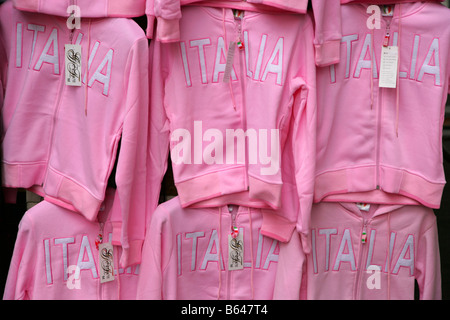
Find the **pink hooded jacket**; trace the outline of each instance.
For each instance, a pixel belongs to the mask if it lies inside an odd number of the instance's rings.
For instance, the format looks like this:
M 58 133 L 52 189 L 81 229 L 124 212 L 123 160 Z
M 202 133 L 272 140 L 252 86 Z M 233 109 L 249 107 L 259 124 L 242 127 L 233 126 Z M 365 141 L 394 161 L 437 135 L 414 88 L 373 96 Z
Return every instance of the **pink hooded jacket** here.
M 40 0 L 12 0 L 16 8 L 22 11 L 46 13 L 46 14 L 67 17 L 69 16 L 68 7 L 75 5 L 80 8 L 80 16 L 84 18 L 122 17 L 137 17 L 145 14 L 145 0 L 73 0 L 60 0 L 56 1 Z
M 433 208 L 439 208 L 445 179 L 442 161 L 442 128 L 445 115 L 445 105 L 450 86 L 450 10 L 442 5 L 431 2 L 415 2 L 395 5 L 393 18 L 381 16 L 379 28 L 369 29 L 375 17 L 366 4 L 347 4 L 341 6 L 342 26 L 341 61 L 337 64 L 317 70 L 318 113 L 317 118 L 317 156 L 314 201 L 345 201 L 396 204 L 420 204 Z M 379 88 L 380 70 L 380 55 L 385 35 L 391 45 L 398 45 L 399 57 L 396 88 Z
M 300 241 L 297 235 L 293 236 L 291 242 L 280 246 L 280 250 L 274 298 L 279 299 L 340 300 L 411 300 L 415 298 L 415 281 L 417 281 L 419 298 L 423 300 L 441 300 L 441 281 L 439 247 L 436 219 L 433 209 L 422 206 L 383 205 L 344 203 L 323 203 L 313 205 L 311 224 L 311 253 L 306 256 L 302 251 Z
M 194 6 L 183 8 L 183 17 L 180 21 L 181 38 L 179 42 L 164 43 L 153 40 L 150 45 L 151 62 L 150 87 L 151 112 L 149 158 L 152 165 L 148 173 L 152 208 L 157 201 L 161 183 L 167 164 L 168 151 L 170 147 L 174 180 L 182 206 L 217 207 L 229 203 L 277 211 L 269 225 L 263 226 L 263 233 L 282 241 L 288 240 L 294 227 L 306 232 L 312 196 L 314 170 L 315 130 L 315 74 L 312 25 L 308 15 L 268 14 L 246 11 L 243 18 L 235 18 L 231 9 Z M 298 197 L 296 210 L 289 208 L 292 197 Z M 226 62 L 231 40 L 235 43 L 230 52 L 235 55 Z M 244 43 L 243 49 L 238 49 L 237 39 Z
M 238 0 L 147 0 L 145 9 L 148 21 L 146 33 L 148 37 L 163 42 L 180 41 L 180 28 L 179 21 L 181 18 L 181 7 L 191 5 L 206 6 L 222 8 L 230 8 L 249 11 L 265 13 L 286 13 L 307 14 L 308 0 L 248 0 L 244 1 Z M 335 14 L 339 8 L 340 4 L 339 0 L 313 0 L 312 4 L 315 28 L 314 40 L 316 60 L 316 64 L 323 66 L 335 63 L 339 61 L 339 46 L 342 35 L 340 28 L 340 16 Z
M 233 300 L 237 299 L 246 300 L 252 299 L 263 300 L 272 300 L 278 258 L 279 244 L 277 240 L 265 237 L 260 232 L 262 220 L 261 210 L 246 207 L 228 206 L 213 208 L 182 208 L 179 198 L 176 197 L 160 205 L 154 213 L 145 241 L 139 279 L 137 299 L 168 300 L 208 300 L 220 299 Z M 243 255 L 237 254 L 243 264 L 243 270 L 229 270 L 230 256 L 228 240 L 234 226 L 242 236 Z
M 97 221 L 88 221 L 80 215 L 72 211 L 53 204 L 44 200 L 27 211 L 21 220 L 4 292 L 3 299 L 8 300 L 102 300 L 135 299 L 138 281 L 139 265 L 134 266 L 123 269 L 118 262 L 122 252 L 121 247 L 113 246 L 114 281 L 100 283 L 99 249 L 95 246 L 99 234 L 103 234 L 103 242 L 111 242 L 113 229 L 110 218 L 114 211 L 121 210 L 114 192 L 108 190 L 105 202 L 100 210 Z
M 138 262 L 145 231 L 145 184 L 148 117 L 148 40 L 143 31 L 133 20 L 125 18 L 81 19 L 81 29 L 69 29 L 65 17 L 38 13 L 18 11 L 9 0 L 0 7 L 1 38 L 6 51 L 8 65 L 5 98 L 2 110 L 3 124 L 2 140 L 3 146 L 3 186 L 11 188 L 28 188 L 41 195 L 47 200 L 80 213 L 89 220 L 94 221 L 103 200 L 108 179 L 117 160 L 115 180 L 122 210 L 113 219 L 115 244 L 122 244 L 126 253 L 122 256 L 124 265 L 130 265 Z M 65 85 L 65 47 L 67 43 L 81 44 L 81 87 Z

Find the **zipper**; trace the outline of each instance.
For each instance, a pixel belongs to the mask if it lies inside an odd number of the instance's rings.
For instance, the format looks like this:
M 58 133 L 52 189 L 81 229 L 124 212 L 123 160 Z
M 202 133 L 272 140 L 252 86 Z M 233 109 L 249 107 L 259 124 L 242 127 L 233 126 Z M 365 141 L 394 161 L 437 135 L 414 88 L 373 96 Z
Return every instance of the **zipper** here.
M 104 224 L 103 222 L 99 222 L 99 233 L 95 241 L 95 245 L 97 250 L 97 256 L 99 256 L 99 245 L 103 243 L 104 235 L 103 237 L 104 229 Z M 98 292 L 99 300 L 103 300 L 103 287 L 101 282 L 100 281 L 100 277 L 98 280 L 98 288 L 99 288 Z
M 236 225 L 236 207 L 232 205 L 231 204 L 228 208 L 230 213 L 231 221 L 230 232 L 233 237 L 237 236 L 239 230 Z M 233 272 L 231 270 L 227 270 L 227 300 L 231 300 L 231 288 L 232 276 Z
M 360 298 L 360 294 L 362 285 L 363 285 L 362 281 L 362 277 L 363 271 L 366 269 L 362 265 L 363 258 L 366 254 L 367 248 L 367 228 L 369 221 L 364 216 L 362 226 L 360 237 L 360 247 L 358 261 L 356 278 L 354 290 L 354 300 L 359 300 Z
M 241 88 L 240 92 L 242 96 L 241 99 L 242 103 L 240 107 L 242 128 L 246 133 L 247 129 L 247 121 L 245 105 L 244 88 L 244 79 L 246 79 L 245 56 L 245 47 L 247 44 L 243 41 L 243 37 L 242 26 L 245 14 L 245 11 L 243 10 L 232 9 L 235 25 L 235 29 L 236 37 L 235 41 L 238 52 L 239 62 L 239 67 L 240 81 Z M 249 190 L 248 171 L 249 148 L 247 144 L 245 144 L 245 171 L 246 173 L 244 177 L 247 191 Z M 231 80 L 230 85 L 232 86 Z

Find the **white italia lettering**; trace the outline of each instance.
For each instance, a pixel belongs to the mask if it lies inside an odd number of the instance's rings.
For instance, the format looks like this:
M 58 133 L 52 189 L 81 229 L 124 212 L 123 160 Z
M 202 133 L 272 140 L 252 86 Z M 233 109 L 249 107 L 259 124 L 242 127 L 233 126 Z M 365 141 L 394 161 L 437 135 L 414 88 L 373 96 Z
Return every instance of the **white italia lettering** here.
M 75 274 L 75 278 L 78 279 L 82 270 L 91 270 L 92 274 L 94 278 L 98 278 L 98 276 L 94 259 L 88 238 L 87 236 L 83 236 L 82 239 L 81 244 L 80 251 L 78 256 L 77 265 L 79 268 Z
M 17 23 L 16 28 L 16 66 L 17 68 L 21 68 L 22 66 L 22 50 L 23 42 L 22 44 L 23 38 L 23 24 L 21 23 Z
M 342 262 L 346 262 L 350 263 L 351 270 L 356 270 L 356 263 L 352 244 L 351 239 L 350 230 L 345 228 L 344 232 L 335 263 L 333 269 L 334 271 L 339 270 L 340 266 Z
M 337 233 L 337 229 L 323 229 L 319 230 L 319 232 L 320 235 L 325 235 L 326 240 L 325 241 L 326 245 L 325 249 L 326 251 L 325 255 L 326 259 L 325 266 L 325 270 L 327 271 L 329 270 L 330 256 L 331 234 L 332 235 L 338 234 Z
M 95 42 L 90 54 L 89 53 L 88 66 L 88 71 L 90 70 L 93 60 L 95 57 L 98 49 L 100 45 L 100 42 L 97 41 Z M 86 83 L 87 79 L 86 81 L 87 75 L 87 71 L 84 75 L 84 78 L 83 83 Z
M 194 232 L 192 233 L 187 233 L 186 235 L 186 239 L 191 239 L 192 237 L 192 248 L 191 267 L 191 271 L 197 270 L 196 269 L 196 263 L 197 259 L 196 259 L 198 240 L 199 237 L 204 237 L 206 233 L 202 232 Z
M 224 73 L 226 68 L 226 52 L 224 40 L 221 36 L 220 38 L 219 36 L 217 44 L 217 48 L 215 62 L 213 74 L 213 78 L 212 82 L 219 82 L 219 75 L 220 73 Z M 236 74 L 233 67 L 231 71 L 231 79 L 233 80 L 237 80 Z
M 409 269 L 410 271 L 410 275 L 413 276 L 414 274 L 414 237 L 411 235 L 409 235 L 406 240 L 396 264 L 393 270 L 393 273 L 396 274 L 399 272 L 400 267 L 405 267 Z
M 396 241 L 398 237 L 397 232 L 392 232 L 389 236 L 389 243 L 388 248 L 385 243 L 388 239 L 382 239 L 379 245 L 379 236 L 376 229 L 371 229 L 368 233 L 369 237 L 367 242 L 363 244 L 358 236 L 354 237 L 353 243 L 350 230 L 346 229 L 340 231 L 336 228 L 317 229 L 311 228 L 311 256 L 312 270 L 315 275 L 321 272 L 339 272 L 342 268 L 342 263 L 348 263 L 349 269 L 355 271 L 359 268 L 365 271 L 373 269 L 379 270 L 386 273 L 398 274 L 402 268 L 406 269 L 409 275 L 413 276 L 415 268 L 415 239 L 413 235 L 405 235 L 403 244 Z M 331 258 L 335 259 L 330 271 Z M 356 261 L 361 261 L 364 265 L 358 266 Z M 362 255 L 357 258 L 357 253 Z M 388 237 L 383 233 L 382 237 Z
M 27 30 L 32 31 L 33 31 L 33 37 L 31 50 L 31 54 L 28 67 L 31 68 L 31 64 L 33 59 L 36 46 L 37 39 L 38 35 L 38 32 L 44 32 L 45 30 L 45 26 L 32 24 L 28 24 L 27 29 Z
M 198 51 L 198 55 L 199 61 L 200 71 L 202 82 L 202 83 L 206 84 L 207 82 L 207 74 L 205 56 L 205 48 L 203 47 L 210 45 L 211 43 L 210 39 L 200 39 L 198 40 L 194 40 L 190 41 L 190 47 L 192 48 L 196 47 Z
M 359 78 L 361 74 L 362 69 L 366 69 L 373 70 L 372 73 L 373 78 L 377 78 L 377 74 L 376 59 L 374 55 L 374 52 L 372 47 L 371 34 L 367 34 L 364 40 L 364 42 L 357 64 L 354 75 L 357 78 Z M 374 64 L 373 69 L 372 67 L 372 63 Z
M 207 249 L 204 256 L 202 264 L 200 268 L 201 270 L 205 270 L 207 267 L 208 263 L 213 262 L 219 263 L 220 260 L 220 270 L 224 270 L 224 268 L 223 253 L 221 252 L 219 258 L 219 249 L 220 243 L 218 238 L 218 234 L 217 230 L 213 230 L 209 241 Z
M 283 56 L 283 51 L 284 43 L 283 38 L 279 38 L 275 46 L 275 48 L 266 66 L 264 73 L 262 77 L 262 81 L 265 81 L 269 72 L 270 73 L 276 74 L 276 84 L 280 85 L 282 84 Z
M 59 32 L 57 28 L 51 28 L 41 25 L 31 23 L 27 24 L 18 22 L 15 29 L 15 40 L 16 44 L 15 51 L 15 67 L 22 68 L 25 64 L 29 69 L 40 72 L 46 72 L 47 68 L 44 67 L 44 63 L 50 65 L 52 72 L 56 75 L 61 75 L 60 60 L 65 57 L 60 50 L 64 50 L 64 45 L 60 46 Z M 107 49 L 103 57 L 96 54 L 100 51 L 101 45 L 99 41 L 95 41 L 90 53 L 82 56 L 87 60 L 87 68 L 82 68 L 83 78 L 83 83 L 91 87 L 97 82 L 103 86 L 102 94 L 107 96 L 109 92 L 112 74 L 114 51 L 113 49 Z M 83 37 L 83 33 L 79 32 L 76 37 L 75 44 L 81 44 Z M 89 72 L 93 63 L 97 67 L 93 72 Z
M 109 49 L 102 61 L 94 73 L 89 82 L 89 87 L 92 87 L 93 83 L 97 81 L 102 84 L 103 84 L 103 94 L 107 96 L 109 91 L 109 87 L 111 78 L 111 72 L 113 56 L 113 49 Z
M 424 81 L 428 78 L 432 79 L 434 85 L 441 86 L 440 45 L 439 37 L 434 38 L 428 43 L 428 47 L 426 47 L 421 35 L 416 34 L 413 38 L 410 46 L 403 45 L 401 49 L 401 61 L 410 69 L 404 70 L 399 70 L 399 79 L 414 80 L 420 82 Z M 358 34 L 352 34 L 343 36 L 341 42 L 344 47 L 340 64 L 329 65 L 330 83 L 337 83 L 337 78 L 342 77 L 345 79 L 352 77 L 351 73 L 353 68 L 353 78 L 360 78 L 364 70 L 372 70 L 372 78 L 377 78 L 378 74 L 377 61 L 376 57 L 377 47 L 372 48 L 372 34 L 368 33 L 364 37 L 359 54 L 354 52 L 354 47 L 360 40 Z M 393 32 L 391 45 L 397 46 L 399 39 L 398 32 Z
M 39 70 L 42 68 L 42 64 L 45 63 L 52 64 L 54 67 L 54 74 L 60 75 L 59 62 L 59 58 L 58 37 L 58 33 L 56 28 L 53 29 L 38 60 L 33 70 Z
M 49 239 L 45 239 L 44 242 L 44 248 L 45 262 L 46 278 L 47 284 L 52 284 L 53 282 L 52 272 L 50 246 L 50 241 Z
M 417 80 L 421 82 L 425 74 L 433 75 L 435 80 L 434 81 L 436 86 L 440 86 L 441 82 L 440 81 L 440 73 L 439 50 L 439 41 L 436 37 L 432 42 L 429 49 L 424 62 L 421 67 L 419 73 Z
M 193 272 L 201 270 L 204 271 L 211 268 L 225 270 L 224 256 L 228 253 L 221 251 L 219 257 L 219 237 L 218 230 L 214 229 L 207 231 L 200 231 L 188 232 L 181 234 L 175 236 L 177 252 L 177 275 L 182 277 L 183 271 Z M 279 255 L 279 244 L 277 240 L 265 237 L 258 231 L 258 235 L 255 253 L 255 260 L 251 256 L 251 250 L 244 251 L 246 256 L 243 262 L 244 268 L 252 268 L 252 261 L 255 269 L 269 270 L 272 263 L 277 263 Z M 251 239 L 246 235 L 249 231 L 242 227 L 238 231 L 243 234 L 244 244 L 244 248 L 250 248 L 251 243 Z M 224 234 L 222 241 L 227 238 L 228 234 Z M 183 260 L 182 257 L 189 257 L 189 259 Z
M 91 241 L 87 235 L 81 235 L 77 236 L 73 236 L 50 239 L 43 239 L 44 258 L 45 270 L 45 280 L 48 286 L 55 284 L 53 279 L 54 272 L 58 273 L 56 279 L 61 279 L 62 282 L 73 282 L 81 279 L 85 281 L 90 280 L 94 280 L 99 278 L 97 268 L 97 258 L 98 252 L 93 241 Z M 132 275 L 139 275 L 139 265 L 124 269 L 119 267 L 114 270 L 114 275 L 121 275 L 125 274 Z M 90 271 L 91 276 L 83 276 L 83 271 Z M 108 239 L 111 243 L 113 233 L 109 233 Z M 71 283 L 66 285 L 70 287 Z M 106 241 L 106 237 L 103 239 Z
M 226 71 L 227 45 L 223 37 L 218 37 L 214 44 L 209 38 L 198 39 L 187 41 L 190 44 L 187 46 L 185 41 L 180 41 L 179 45 L 181 61 L 184 73 L 185 80 L 187 87 L 191 87 L 194 80 L 190 77 L 194 74 L 193 69 L 198 70 L 201 84 L 216 83 L 222 83 L 220 75 Z M 243 52 L 245 61 L 245 67 L 242 71 L 249 79 L 264 82 L 272 78 L 269 74 L 274 74 L 273 81 L 278 85 L 283 85 L 284 51 L 284 37 L 277 38 L 272 47 L 268 45 L 270 39 L 268 35 L 264 34 L 260 36 L 259 50 L 255 54 L 256 61 L 251 60 L 252 55 L 250 42 L 253 41 L 248 31 L 243 31 L 243 39 L 245 44 Z M 233 64 L 231 70 L 231 81 L 237 81 L 238 77 Z M 235 58 L 239 59 L 239 54 L 235 54 Z M 250 68 L 254 66 L 254 71 Z M 208 71 L 211 67 L 212 71 Z
M 62 249 L 63 265 L 63 269 L 64 279 L 66 282 L 68 275 L 68 265 L 69 267 L 68 258 L 68 244 L 73 244 L 76 240 L 72 237 L 68 238 L 63 238 L 55 239 L 54 241 L 55 245 L 61 245 Z

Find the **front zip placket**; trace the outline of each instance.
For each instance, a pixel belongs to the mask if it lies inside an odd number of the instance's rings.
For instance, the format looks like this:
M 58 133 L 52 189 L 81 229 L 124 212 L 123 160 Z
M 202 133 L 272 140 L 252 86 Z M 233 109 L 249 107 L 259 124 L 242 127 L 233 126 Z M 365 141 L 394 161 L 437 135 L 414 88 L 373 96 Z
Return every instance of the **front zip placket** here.
M 369 225 L 373 217 L 366 217 L 368 213 L 362 213 L 362 222 L 361 229 L 359 237 L 359 252 L 357 266 L 356 265 L 357 270 L 354 288 L 354 300 L 358 300 L 361 299 L 361 292 L 365 284 L 362 280 L 365 269 L 363 265 L 363 259 L 367 256 L 368 244 L 367 237 L 369 229 Z

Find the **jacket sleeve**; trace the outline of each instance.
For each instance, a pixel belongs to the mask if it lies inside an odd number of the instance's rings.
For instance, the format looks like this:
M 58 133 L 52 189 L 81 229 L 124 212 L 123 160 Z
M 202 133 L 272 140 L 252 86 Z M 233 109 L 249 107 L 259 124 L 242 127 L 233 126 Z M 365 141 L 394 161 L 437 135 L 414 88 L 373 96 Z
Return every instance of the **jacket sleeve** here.
M 36 242 L 33 235 L 33 224 L 28 214 L 26 213 L 20 222 L 17 236 L 6 282 L 3 297 L 4 300 L 27 300 L 31 298 L 28 292 L 34 282 L 36 258 L 37 254 L 35 250 L 36 248 Z
M 302 277 L 306 262 L 306 257 L 303 251 L 299 233 L 294 233 L 289 242 L 279 244 L 279 255 L 274 291 L 274 300 L 298 300 L 302 298 L 301 289 L 302 291 Z
M 309 17 L 305 16 L 306 22 L 303 28 L 302 34 L 298 36 L 299 40 L 297 44 L 296 51 L 293 55 L 298 64 L 295 66 L 296 72 L 289 84 L 293 102 L 291 108 L 287 125 L 289 130 L 282 156 L 281 167 L 283 180 L 281 208 L 272 212 L 263 211 L 263 225 L 260 233 L 283 242 L 289 241 L 293 231 L 300 232 L 301 236 L 305 241 L 309 233 L 310 215 L 313 199 L 315 170 L 316 138 L 316 103 L 315 70 L 313 40 L 313 29 Z
M 339 62 L 340 54 L 340 44 L 342 36 L 341 26 L 340 5 L 340 0 L 330 0 L 326 1 L 320 0 L 313 0 L 311 1 L 315 27 L 314 37 L 315 55 L 316 66 L 326 66 Z
M 161 57 L 163 56 L 161 45 L 158 41 L 152 40 L 150 45 L 149 60 L 149 74 L 150 82 L 149 86 L 150 102 L 149 138 L 148 143 L 147 158 L 147 193 L 148 209 L 153 212 L 158 205 L 161 188 L 161 184 L 168 165 L 169 145 L 169 122 L 164 105 L 165 92 L 164 77 L 165 72 L 164 63 Z
M 146 6 L 147 26 L 146 33 L 148 38 L 164 42 L 180 41 L 180 25 L 179 21 L 181 18 L 181 7 L 180 0 L 167 0 L 163 1 L 159 0 L 146 0 Z
M 126 82 L 126 113 L 124 118 L 115 178 L 120 207 L 117 214 L 112 215 L 111 220 L 113 224 L 113 243 L 122 245 L 123 251 L 120 263 L 124 267 L 139 263 L 141 258 L 141 250 L 145 235 L 145 228 L 147 219 L 146 200 L 146 154 L 148 122 L 148 40 L 143 36 L 135 43 L 130 52 L 125 71 Z
M 137 300 L 156 300 L 171 299 L 167 295 L 169 291 L 173 295 L 172 299 L 176 299 L 176 273 L 170 272 L 173 268 L 176 268 L 176 262 L 174 245 L 172 240 L 173 238 L 172 229 L 170 225 L 170 219 L 166 210 L 160 206 L 155 212 L 154 219 L 150 222 L 143 249 L 143 255 L 142 262 L 140 266 L 138 287 L 137 290 Z
M 433 215 L 434 222 L 432 224 L 421 236 L 418 247 L 416 261 L 416 278 L 419 289 L 419 298 L 422 300 L 438 300 L 442 299 L 441 284 L 440 255 L 439 250 L 438 233 L 436 219 Z

